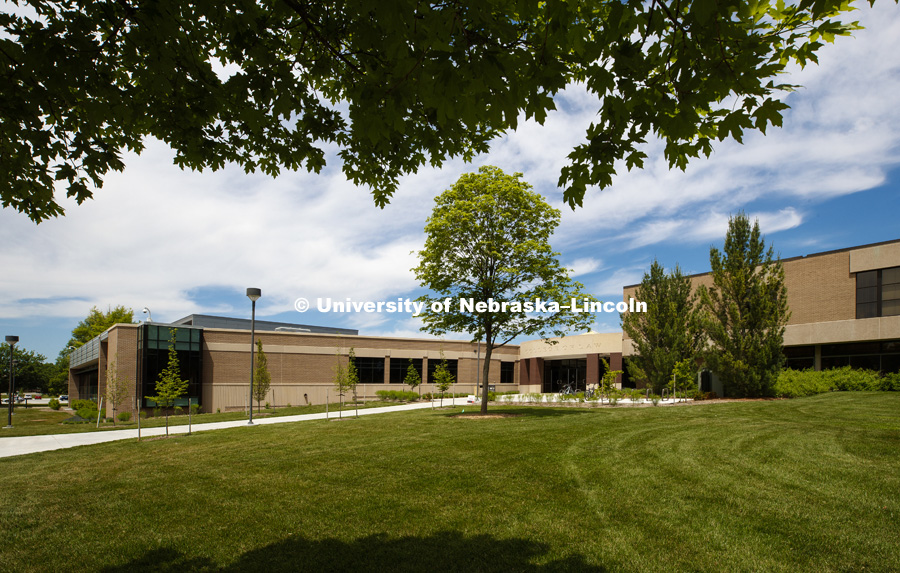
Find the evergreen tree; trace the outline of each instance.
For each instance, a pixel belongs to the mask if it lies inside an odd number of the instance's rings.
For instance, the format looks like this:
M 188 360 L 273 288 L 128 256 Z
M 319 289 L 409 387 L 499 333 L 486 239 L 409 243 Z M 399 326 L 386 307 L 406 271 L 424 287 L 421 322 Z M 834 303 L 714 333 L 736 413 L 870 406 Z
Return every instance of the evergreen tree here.
M 682 360 L 694 360 L 701 347 L 703 338 L 696 306 L 698 296 L 692 293 L 691 281 L 677 265 L 671 274 L 667 274 L 659 262 L 654 259 L 649 273 L 645 273 L 640 286 L 636 289 L 635 298 L 647 304 L 646 313 L 629 313 L 623 316 L 622 328 L 634 345 L 636 353 L 632 358 L 636 367 L 642 371 L 653 392 L 657 394 L 669 383 L 676 363 Z
M 751 229 L 748 217 L 742 212 L 730 219 L 723 253 L 713 246 L 710 251 L 713 285 L 709 288 L 701 286 L 699 291 L 704 329 L 711 345 L 706 354 L 709 365 L 722 381 L 726 395 L 738 397 L 770 396 L 784 360 L 782 349 L 784 329 L 789 317 L 783 267 L 781 261 L 775 258 L 771 245 L 767 250 L 756 220 Z
M 176 400 L 182 396 L 187 392 L 188 382 L 182 379 L 180 373 L 180 367 L 177 352 L 175 346 L 176 340 L 175 338 L 177 329 L 172 329 L 168 352 L 168 362 L 167 366 L 160 374 L 155 388 L 156 392 L 156 396 L 147 397 L 156 403 L 158 407 L 164 408 L 166 415 L 166 435 L 168 435 L 168 426 L 169 408 L 175 404 Z
M 260 404 L 266 397 L 270 388 L 271 382 L 271 377 L 267 367 L 267 358 L 263 348 L 262 341 L 257 338 L 257 352 L 253 386 L 253 394 L 258 404 L 258 413 L 260 410 Z

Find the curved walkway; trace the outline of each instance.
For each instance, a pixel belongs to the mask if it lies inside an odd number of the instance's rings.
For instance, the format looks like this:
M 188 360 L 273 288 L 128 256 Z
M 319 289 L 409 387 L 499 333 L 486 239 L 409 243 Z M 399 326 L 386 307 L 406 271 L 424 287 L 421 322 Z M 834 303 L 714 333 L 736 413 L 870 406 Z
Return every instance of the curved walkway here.
M 138 438 L 138 430 L 134 429 L 15 437 L 2 437 L 2 429 L 0 429 L 0 458 L 121 440 Z M 266 417 L 255 420 L 253 426 L 249 426 L 246 420 L 193 424 L 190 432 L 196 432 L 239 427 L 250 428 L 263 425 L 324 419 L 337 417 L 337 412 L 275 417 Z M 433 408 L 433 402 L 425 402 L 358 410 L 360 416 L 392 412 Z M 155 427 L 141 430 L 141 438 L 166 435 L 166 427 Z M 188 434 L 188 425 L 169 426 L 169 434 Z M 466 405 L 466 398 L 446 399 L 443 404 Z M 345 417 L 352 416 L 354 411 L 343 411 Z

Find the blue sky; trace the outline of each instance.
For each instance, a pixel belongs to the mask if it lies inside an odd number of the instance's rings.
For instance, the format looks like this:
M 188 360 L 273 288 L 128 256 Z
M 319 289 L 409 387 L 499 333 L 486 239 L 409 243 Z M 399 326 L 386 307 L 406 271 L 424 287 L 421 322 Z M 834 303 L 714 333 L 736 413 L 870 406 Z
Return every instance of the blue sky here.
M 597 102 L 576 85 L 559 96 L 558 108 L 542 127 L 527 121 L 469 165 L 458 160 L 405 178 L 391 204 L 382 210 L 375 207 L 367 190 L 347 183 L 334 156 L 322 174 L 288 173 L 275 179 L 230 168 L 214 173 L 183 172 L 172 164 L 172 154 L 164 145 L 151 142 L 142 157 L 127 155 L 125 172 L 110 175 L 93 200 L 79 206 L 65 198 L 66 216 L 37 225 L 7 208 L 0 212 L 0 335 L 19 334 L 21 346 L 53 359 L 90 308 L 126 305 L 140 318 L 142 307 L 150 307 L 155 322 L 171 321 L 192 313 L 250 317 L 246 286 L 262 288 L 257 315 L 266 319 L 354 328 L 367 335 L 420 336 L 418 320 L 406 314 L 325 314 L 292 310 L 296 297 L 379 301 L 418 296 L 421 292 L 411 271 L 424 240 L 422 229 L 436 196 L 463 174 L 486 164 L 519 173 L 564 214 L 552 244 L 562 260 L 599 300 L 620 300 L 623 286 L 638 282 L 655 257 L 668 268 L 677 263 L 688 273 L 707 272 L 710 245 L 721 246 L 729 215 L 743 210 L 759 221 L 766 239 L 783 258 L 900 238 L 900 13 L 894 2 L 881 2 L 871 9 L 866 5 L 853 15 L 867 28 L 822 49 L 819 65 L 793 71 L 784 81 L 805 86 L 783 99 L 791 105 L 782 128 L 746 137 L 743 145 L 732 142 L 718 144 L 712 157 L 693 161 L 685 172 L 668 170 L 658 142 L 650 142 L 645 170 L 619 173 L 610 189 L 588 191 L 583 207 L 573 211 L 564 206 L 556 182 L 567 153 L 581 138 L 597 109 Z M 594 329 L 600 333 L 620 330 L 618 315 L 599 315 Z

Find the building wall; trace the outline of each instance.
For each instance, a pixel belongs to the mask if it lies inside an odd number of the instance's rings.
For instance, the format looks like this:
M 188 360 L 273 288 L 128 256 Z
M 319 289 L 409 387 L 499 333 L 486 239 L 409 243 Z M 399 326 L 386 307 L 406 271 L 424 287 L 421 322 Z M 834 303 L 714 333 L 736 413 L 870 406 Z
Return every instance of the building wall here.
M 262 340 L 271 376 L 271 388 L 267 401 L 274 406 L 317 404 L 336 400 L 333 382 L 337 362 L 346 367 L 351 346 L 357 357 L 395 359 L 423 359 L 423 369 L 427 370 L 427 361 L 440 360 L 442 351 L 445 358 L 457 361 L 457 384 L 449 391 L 457 393 L 474 393 L 477 368 L 477 346 L 468 342 L 294 333 L 259 332 L 256 339 Z M 203 368 L 203 406 L 205 411 L 246 409 L 249 399 L 250 363 L 250 332 L 218 329 L 204 329 Z M 516 383 L 500 386 L 500 361 L 515 362 L 518 357 L 518 346 L 496 348 L 491 362 L 490 383 L 498 385 L 498 390 L 515 390 Z M 406 389 L 404 385 L 388 384 L 389 370 L 386 362 L 385 384 L 359 384 L 357 394 L 364 398 L 374 397 L 376 391 Z M 420 388 L 421 393 L 435 391 L 434 385 L 426 381 Z

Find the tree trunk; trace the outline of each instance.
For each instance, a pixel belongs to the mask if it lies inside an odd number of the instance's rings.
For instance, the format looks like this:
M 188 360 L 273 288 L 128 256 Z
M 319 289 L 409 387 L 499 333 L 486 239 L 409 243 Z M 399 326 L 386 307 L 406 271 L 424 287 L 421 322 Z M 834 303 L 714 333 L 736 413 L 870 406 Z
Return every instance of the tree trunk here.
M 490 361 L 492 353 L 492 343 L 486 342 L 485 346 L 486 346 L 484 358 L 484 363 L 482 367 L 482 389 L 481 414 L 486 414 L 488 405 L 489 379 L 489 375 Z

